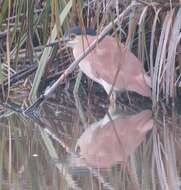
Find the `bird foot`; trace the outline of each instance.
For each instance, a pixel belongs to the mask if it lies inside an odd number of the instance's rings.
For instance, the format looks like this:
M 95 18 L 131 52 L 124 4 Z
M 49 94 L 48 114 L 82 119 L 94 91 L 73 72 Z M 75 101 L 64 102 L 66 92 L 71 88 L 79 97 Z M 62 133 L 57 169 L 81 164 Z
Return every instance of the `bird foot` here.
M 109 108 L 108 109 L 109 113 L 115 113 L 116 111 L 116 96 L 113 92 L 113 95 L 112 93 L 110 97 L 110 101 Z

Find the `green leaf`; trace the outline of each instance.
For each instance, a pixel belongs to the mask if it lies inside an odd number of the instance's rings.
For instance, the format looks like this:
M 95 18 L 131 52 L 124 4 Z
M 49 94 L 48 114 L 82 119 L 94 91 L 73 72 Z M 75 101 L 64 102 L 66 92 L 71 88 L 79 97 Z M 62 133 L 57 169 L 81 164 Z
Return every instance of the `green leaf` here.
M 52 47 L 46 47 L 43 52 L 42 56 L 41 56 L 38 68 L 34 79 L 33 84 L 29 97 L 31 100 L 35 100 L 38 87 L 40 83 L 41 78 L 44 72 L 44 71 L 48 58 L 52 51 Z M 72 0 L 70 0 L 65 7 L 61 13 L 59 17 L 60 23 L 60 27 L 63 24 L 65 19 L 70 11 L 70 10 L 72 6 Z M 53 29 L 49 38 L 47 42 L 47 44 L 54 43 L 57 36 L 57 27 L 58 26 L 54 25 Z

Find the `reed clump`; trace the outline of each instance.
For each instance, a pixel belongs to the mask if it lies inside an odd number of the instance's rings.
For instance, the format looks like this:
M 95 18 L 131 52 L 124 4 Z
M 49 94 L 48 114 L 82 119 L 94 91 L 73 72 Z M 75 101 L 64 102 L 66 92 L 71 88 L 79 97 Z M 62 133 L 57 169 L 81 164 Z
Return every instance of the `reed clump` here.
M 84 27 L 90 27 L 96 30 L 98 34 L 110 23 L 122 13 L 127 7 L 131 5 L 131 9 L 122 16 L 113 26 L 110 34 L 114 36 L 121 42 L 126 44 L 133 53 L 144 63 L 146 71 L 151 78 L 153 110 L 157 110 L 160 106 L 160 102 L 166 105 L 172 105 L 174 110 L 175 103 L 180 94 L 180 88 L 181 84 L 180 79 L 181 64 L 180 45 L 180 30 L 181 26 L 180 22 L 181 16 L 180 1 L 142 1 L 112 1 L 108 2 L 95 0 L 91 1 L 78 1 L 66 0 L 48 2 L 50 1 L 20 1 L 14 0 L 10 4 L 8 0 L 1 1 L 0 24 L 0 35 L 1 49 L 0 47 L 1 63 L 0 72 L 1 96 L 4 100 L 11 99 L 17 95 L 16 91 L 23 92 L 25 89 L 28 98 L 35 101 L 37 97 L 38 92 L 41 88 L 42 84 L 49 85 L 51 80 L 54 80 L 69 66 L 73 59 L 70 51 L 66 49 L 62 38 L 65 32 L 71 27 L 77 25 Z

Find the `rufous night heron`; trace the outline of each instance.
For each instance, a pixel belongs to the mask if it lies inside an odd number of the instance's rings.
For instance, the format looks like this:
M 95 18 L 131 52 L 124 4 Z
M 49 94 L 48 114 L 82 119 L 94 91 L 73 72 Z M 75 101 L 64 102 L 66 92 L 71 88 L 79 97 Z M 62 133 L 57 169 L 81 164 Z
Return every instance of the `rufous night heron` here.
M 98 43 L 96 47 L 79 63 L 79 67 L 81 71 L 94 81 L 102 85 L 107 93 L 109 95 L 112 89 L 113 94 L 109 97 L 111 103 L 115 104 L 115 91 L 133 91 L 139 94 L 147 97 L 151 97 L 150 81 L 150 77 L 146 73 L 142 62 L 125 46 L 121 43 L 118 43 L 114 37 L 107 35 L 102 41 Z M 84 51 L 97 37 L 95 31 L 92 29 L 87 29 L 83 30 L 79 27 L 75 27 L 70 29 L 67 35 L 70 39 L 66 46 L 73 48 L 73 54 L 76 60 Z

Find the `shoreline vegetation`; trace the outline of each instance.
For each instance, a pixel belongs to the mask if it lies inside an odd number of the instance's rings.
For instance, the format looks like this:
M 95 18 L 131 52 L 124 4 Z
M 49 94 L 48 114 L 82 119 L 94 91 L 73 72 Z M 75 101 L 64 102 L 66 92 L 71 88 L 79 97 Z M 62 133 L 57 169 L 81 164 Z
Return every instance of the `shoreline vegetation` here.
M 0 187 L 17 187 L 17 189 L 60 189 L 100 189 L 173 190 L 180 190 L 180 183 L 181 163 L 180 159 L 181 135 L 180 125 L 181 119 L 181 1 L 175 0 L 86 0 L 0 0 L 0 130 L 0 171 L 2 171 Z M 151 87 L 152 91 L 151 98 L 144 97 L 132 92 L 121 92 L 117 102 L 118 106 L 125 111 L 128 116 L 119 114 L 118 119 L 112 121 L 107 113 L 109 102 L 109 98 L 100 85 L 93 82 L 83 75 L 78 93 L 80 103 L 76 98 L 74 91 L 75 82 L 79 75 L 77 66 L 80 60 L 74 60 L 71 49 L 67 48 L 63 36 L 72 26 L 79 26 L 83 28 L 91 28 L 95 30 L 98 38 L 92 47 L 97 45 L 98 41 L 108 34 L 114 37 L 117 41 L 122 43 L 144 64 L 144 68 L 151 80 Z M 122 135 L 123 143 L 127 141 L 132 142 L 139 147 L 132 151 L 125 163 L 119 163 L 108 171 L 97 170 L 81 163 L 81 159 L 73 160 L 76 155 L 74 149 L 78 138 L 80 146 L 76 146 L 78 153 L 83 146 L 86 155 L 87 147 L 95 146 L 95 154 L 100 146 L 109 153 L 105 146 L 112 139 L 116 132 L 108 127 L 115 123 L 118 129 L 121 121 L 121 129 L 118 134 Z M 145 109 L 149 119 L 145 120 L 141 117 L 132 121 L 136 127 L 126 127 L 135 116 L 137 112 L 140 112 Z M 124 136 L 124 132 L 129 133 L 126 129 L 133 129 L 132 137 Z M 92 137 L 96 139 L 87 144 L 83 141 Z M 107 134 L 102 127 L 93 128 L 99 126 L 108 126 Z M 109 135 L 112 131 L 110 139 L 103 138 L 105 134 Z M 108 123 L 104 123 L 106 118 L 110 119 Z M 119 142 L 115 141 L 119 151 Z M 74 161 L 81 165 L 74 166 Z M 141 124 L 137 125 L 135 120 L 138 120 Z M 142 142 L 138 137 L 140 131 Z M 134 138 L 140 142 L 135 143 Z M 140 128 L 145 125 L 145 129 Z M 113 145 L 109 145 L 110 150 Z M 86 168 L 81 170 L 81 166 Z M 111 160 L 106 157 L 108 162 Z
M 13 92 L 25 90 L 29 100 L 34 102 L 37 98 L 38 91 L 43 83 L 48 86 L 51 81 L 56 79 L 66 70 L 73 60 L 70 50 L 66 49 L 65 44 L 62 39 L 63 35 L 70 27 L 78 25 L 82 27 L 91 27 L 96 30 L 98 36 L 110 24 L 109 33 L 126 45 L 144 64 L 147 72 L 151 78 L 153 110 L 157 110 L 161 102 L 167 105 L 175 106 L 176 99 L 179 99 L 180 89 L 180 77 L 181 65 L 180 60 L 181 55 L 180 50 L 180 23 L 181 13 L 179 1 L 170 1 L 163 3 L 160 1 L 155 2 L 143 1 L 133 1 L 129 3 L 125 3 L 121 1 L 111 1 L 107 3 L 103 1 L 74 1 L 54 1 L 51 3 L 48 1 L 30 1 L 25 2 L 13 1 L 8 5 L 8 1 L 1 1 L 0 23 L 1 59 L 0 79 L 1 87 L 1 97 L 5 100 L 10 100 L 13 95 Z M 71 69 L 70 73 L 76 73 L 77 69 Z M 113 22 L 117 18 L 117 22 Z

